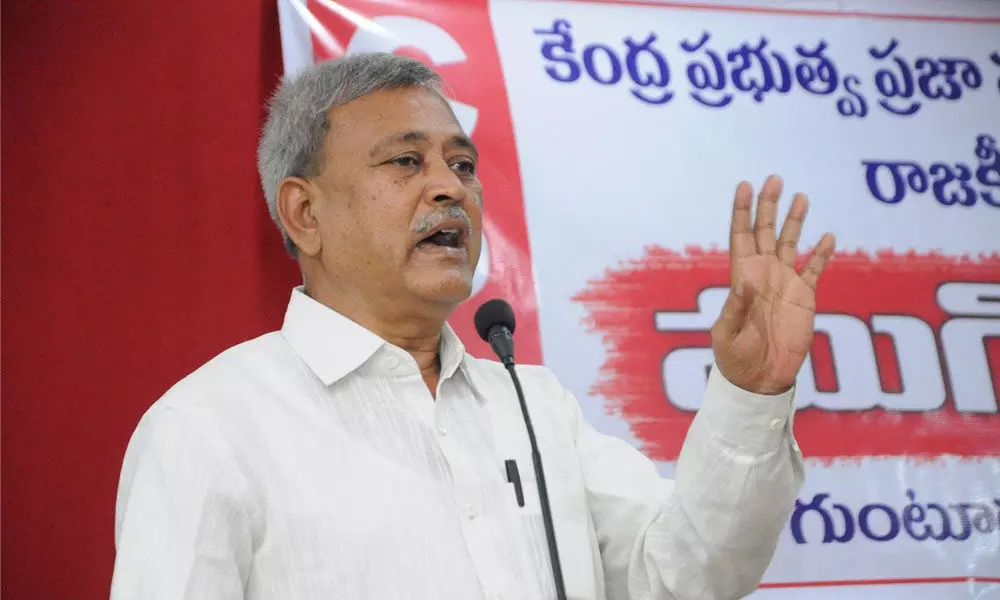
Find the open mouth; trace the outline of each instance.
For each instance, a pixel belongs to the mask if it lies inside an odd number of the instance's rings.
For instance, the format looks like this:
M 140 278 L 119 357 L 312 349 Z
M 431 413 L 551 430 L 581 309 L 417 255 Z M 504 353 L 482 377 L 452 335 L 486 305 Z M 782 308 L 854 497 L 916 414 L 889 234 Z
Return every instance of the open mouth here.
M 458 228 L 448 228 L 439 230 L 418 242 L 417 247 L 420 248 L 438 247 L 453 248 L 459 248 L 464 246 L 463 233 L 462 229 Z
M 425 250 L 441 248 L 446 249 L 459 250 L 464 249 L 469 237 L 469 231 L 465 224 L 458 220 L 449 220 L 439 224 L 427 234 L 424 238 L 417 242 L 416 247 Z

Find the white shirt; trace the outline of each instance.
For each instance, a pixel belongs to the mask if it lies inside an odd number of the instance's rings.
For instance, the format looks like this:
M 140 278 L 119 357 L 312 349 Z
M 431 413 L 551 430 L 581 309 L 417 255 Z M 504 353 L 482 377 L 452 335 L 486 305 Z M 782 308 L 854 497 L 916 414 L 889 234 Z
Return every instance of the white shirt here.
M 124 457 L 116 513 L 116 561 L 111 592 L 112 600 L 529 599 L 555 598 L 528 439 L 513 386 L 502 364 L 472 357 L 447 325 L 441 341 L 441 376 L 436 401 L 426 388 L 413 357 L 295 289 L 281 330 L 230 348 L 175 385 L 141 418 Z M 546 368 L 521 365 L 518 369 L 540 448 L 568 597 L 579 599 L 725 599 L 751 593 L 764 573 L 803 480 L 802 460 L 792 436 L 793 393 L 763 397 L 736 388 L 713 367 L 702 406 L 688 432 L 673 481 L 660 478 L 653 463 L 624 441 L 597 433 L 582 417 L 577 401 Z M 504 466 L 507 459 L 515 460 L 522 483 L 524 506 L 520 507 Z

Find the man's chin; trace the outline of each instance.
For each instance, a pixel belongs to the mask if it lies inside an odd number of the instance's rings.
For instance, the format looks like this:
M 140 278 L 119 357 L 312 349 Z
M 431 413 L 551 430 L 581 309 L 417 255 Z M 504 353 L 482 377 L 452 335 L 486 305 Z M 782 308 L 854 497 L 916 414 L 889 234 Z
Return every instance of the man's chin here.
M 436 277 L 423 277 L 411 287 L 417 295 L 426 300 L 436 303 L 456 306 L 470 297 L 472 289 L 472 277 L 463 273 L 442 274 Z

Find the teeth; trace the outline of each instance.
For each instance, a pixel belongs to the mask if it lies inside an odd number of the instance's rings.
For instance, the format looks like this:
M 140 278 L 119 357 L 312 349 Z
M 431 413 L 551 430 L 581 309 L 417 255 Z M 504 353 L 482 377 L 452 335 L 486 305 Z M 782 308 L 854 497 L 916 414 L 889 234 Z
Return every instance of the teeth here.
M 456 228 L 452 228 L 448 229 L 445 229 L 441 230 L 442 233 L 457 234 L 461 231 L 460 230 Z

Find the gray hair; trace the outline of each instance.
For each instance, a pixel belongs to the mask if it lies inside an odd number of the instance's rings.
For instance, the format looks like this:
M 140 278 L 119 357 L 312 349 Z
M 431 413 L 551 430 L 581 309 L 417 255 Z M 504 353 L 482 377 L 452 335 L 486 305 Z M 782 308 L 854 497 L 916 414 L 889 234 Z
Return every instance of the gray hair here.
M 379 91 L 411 87 L 425 87 L 444 96 L 444 83 L 438 74 L 417 60 L 384 53 L 360 53 L 317 63 L 290 77 L 285 77 L 268 104 L 269 114 L 258 145 L 258 169 L 270 216 L 280 230 L 287 250 L 293 258 L 297 257 L 297 249 L 282 225 L 277 212 L 277 195 L 280 184 L 286 177 L 308 177 L 318 175 L 321 164 L 320 154 L 326 134 L 331 127 L 326 114 L 330 109 Z

